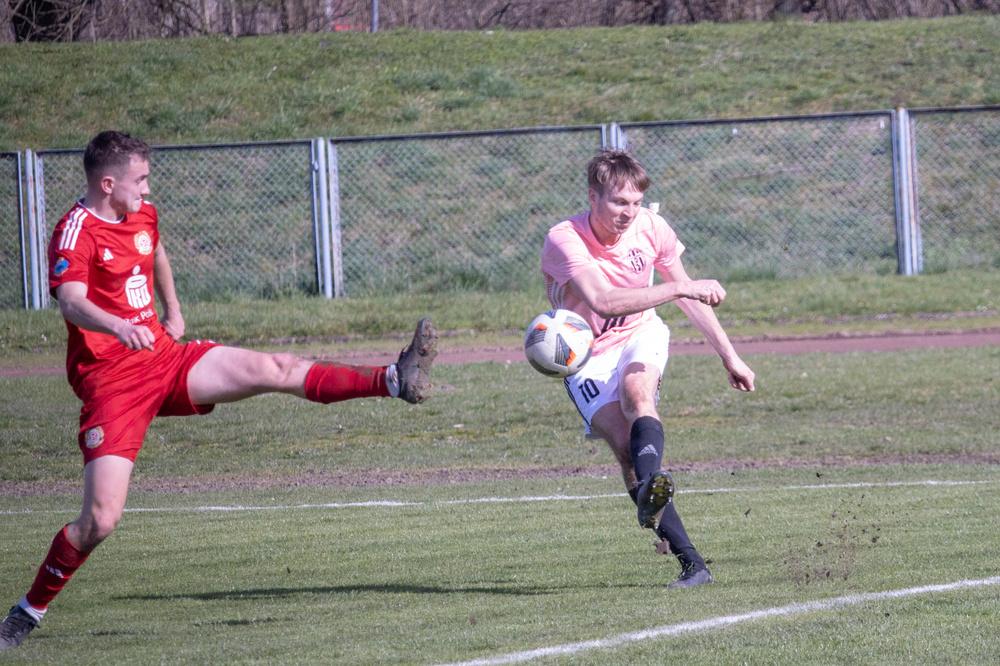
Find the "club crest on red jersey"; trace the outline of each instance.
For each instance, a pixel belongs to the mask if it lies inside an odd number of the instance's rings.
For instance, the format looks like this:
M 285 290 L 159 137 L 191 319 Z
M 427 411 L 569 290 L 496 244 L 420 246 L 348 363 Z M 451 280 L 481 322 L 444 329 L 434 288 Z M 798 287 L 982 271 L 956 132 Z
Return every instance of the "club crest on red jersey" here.
M 85 445 L 87 448 L 92 449 L 99 447 L 104 441 L 104 432 L 102 426 L 96 426 L 87 430 L 84 437 Z
M 134 235 L 134 244 L 138 252 L 143 255 L 147 255 L 153 252 L 153 247 L 152 240 L 149 233 L 143 230 Z

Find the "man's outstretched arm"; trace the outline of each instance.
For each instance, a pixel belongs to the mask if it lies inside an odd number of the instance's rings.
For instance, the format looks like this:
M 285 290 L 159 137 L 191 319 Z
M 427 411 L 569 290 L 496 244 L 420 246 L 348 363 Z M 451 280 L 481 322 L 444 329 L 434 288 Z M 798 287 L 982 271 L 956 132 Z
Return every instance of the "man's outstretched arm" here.
M 755 374 L 739 356 L 711 306 L 702 301 L 689 298 L 682 298 L 674 301 L 697 329 L 705 336 L 709 343 L 720 357 L 729 376 L 729 384 L 737 390 L 748 391 L 755 391 Z M 671 266 L 660 273 L 666 284 L 691 282 L 679 257 Z
M 591 267 L 574 278 L 571 282 L 592 311 L 606 318 L 634 314 L 679 299 L 693 299 L 708 306 L 718 305 L 725 297 L 725 291 L 716 280 L 691 280 L 684 272 L 685 280 L 677 279 L 642 288 L 629 288 L 613 287 L 597 267 Z

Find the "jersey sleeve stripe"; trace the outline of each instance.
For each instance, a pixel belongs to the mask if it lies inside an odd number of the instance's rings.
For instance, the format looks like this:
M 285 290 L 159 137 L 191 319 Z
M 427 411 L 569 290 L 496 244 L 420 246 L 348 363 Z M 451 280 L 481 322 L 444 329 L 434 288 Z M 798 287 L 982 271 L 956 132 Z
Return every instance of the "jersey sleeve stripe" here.
M 59 246 L 59 250 L 74 250 L 85 215 L 85 211 L 81 209 L 77 209 L 72 215 L 65 225 L 60 241 Z
M 68 243 L 72 236 L 72 232 L 77 216 L 77 211 L 74 211 L 64 226 L 58 247 L 60 250 L 67 249 Z
M 85 220 L 86 214 L 83 210 L 79 210 L 76 218 L 76 222 L 73 234 L 71 241 L 71 245 L 70 249 L 74 249 L 81 229 Z

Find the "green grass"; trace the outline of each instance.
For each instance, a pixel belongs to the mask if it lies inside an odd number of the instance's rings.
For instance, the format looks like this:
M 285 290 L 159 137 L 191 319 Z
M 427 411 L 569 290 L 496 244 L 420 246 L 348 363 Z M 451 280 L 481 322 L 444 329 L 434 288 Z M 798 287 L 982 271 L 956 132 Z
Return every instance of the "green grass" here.
M 138 477 L 268 477 L 279 480 L 300 473 L 323 473 L 332 470 L 479 468 L 533 469 L 561 465 L 599 467 L 611 462 L 602 444 L 582 441 L 579 418 L 567 402 L 562 385 L 521 364 L 442 366 L 435 371 L 440 393 L 421 407 L 370 398 L 324 407 L 285 396 L 266 396 L 235 404 L 218 406 L 210 417 L 155 420 L 140 459 Z M 662 394 L 668 436 L 667 459 L 675 464 L 727 460 L 734 464 L 843 457 L 861 459 L 890 454 L 947 454 L 996 452 L 1000 397 L 995 378 L 1000 352 L 996 347 L 899 353 L 814 354 L 799 356 L 760 355 L 747 358 L 758 375 L 758 391 L 748 395 L 729 390 L 719 361 L 708 357 L 677 357 L 671 360 Z M 80 457 L 75 445 L 78 404 L 61 376 L 22 378 L 0 378 L 3 394 L 11 397 L 0 408 L 0 428 L 5 450 L 18 451 L 0 470 L 0 480 L 45 480 L 76 479 Z
M 428 488 L 383 488 L 365 491 L 291 490 L 237 496 L 133 494 L 131 506 L 159 511 L 127 514 L 116 534 L 98 549 L 51 610 L 43 626 L 12 657 L 40 663 L 61 662 L 70 651 L 80 663 L 217 662 L 277 661 L 303 663 L 429 663 L 483 657 L 833 597 L 994 576 L 990 555 L 1000 549 L 1000 477 L 993 471 L 957 467 L 930 470 L 887 468 L 837 471 L 830 483 L 870 482 L 874 487 L 820 489 L 812 472 L 751 471 L 739 475 L 686 475 L 678 501 L 694 537 L 713 567 L 718 583 L 696 591 L 668 592 L 661 586 L 676 576 L 676 563 L 653 553 L 649 534 L 638 529 L 625 496 L 542 502 L 449 505 L 449 499 L 562 493 L 601 495 L 619 492 L 616 480 L 584 479 Z M 541 663 L 657 662 L 668 653 L 691 664 L 727 661 L 810 664 L 849 661 L 923 662 L 988 663 L 994 656 L 996 586 L 761 620 L 677 638 L 663 638 Z M 72 505 L 63 498 L 0 501 L 0 509 L 37 511 L 0 516 L 6 538 L 0 544 L 0 596 L 14 599 L 29 582 L 35 562 Z M 272 506 L 388 498 L 422 503 L 410 507 L 302 508 L 211 513 L 177 511 L 182 506 L 219 505 Z M 911 482 L 935 480 L 980 481 L 976 485 L 884 487 L 885 480 Z
M 994 16 L 969 16 L 939 19 L 827 24 L 788 22 L 514 32 L 395 32 L 149 41 L 144 42 L 0 45 L 0 149 L 79 147 L 99 128 L 110 126 L 132 131 L 156 143 L 229 141 L 686 118 L 764 115 L 944 105 L 994 104 L 1000 102 L 997 63 L 1000 58 L 1000 19 Z
M 653 553 L 650 533 L 641 533 L 604 445 L 582 440 L 578 421 L 559 383 L 533 373 L 525 364 L 442 366 L 435 372 L 441 392 L 419 407 L 368 399 L 323 407 L 277 395 L 219 407 L 208 417 L 156 420 L 133 477 L 140 490 L 155 481 L 223 484 L 219 492 L 133 492 L 120 530 L 99 548 L 58 600 L 44 624 L 12 658 L 41 663 L 61 662 L 70 651 L 82 663 L 293 661 L 297 663 L 428 663 L 477 658 L 822 599 L 995 576 L 995 554 L 1000 548 L 1000 475 L 995 464 L 846 464 L 917 454 L 996 454 L 999 405 L 996 377 L 1000 349 L 982 348 L 896 353 L 749 357 L 760 383 L 752 396 L 729 390 L 717 361 L 702 356 L 671 359 L 662 402 L 669 464 L 711 463 L 712 472 L 677 472 L 682 491 L 677 500 L 695 542 L 710 561 L 718 584 L 682 594 L 661 587 L 676 575 L 676 563 Z M 716 663 L 721 655 L 752 663 L 913 662 L 989 663 L 994 655 L 996 586 L 883 601 L 756 621 L 679 638 L 662 638 L 546 663 L 607 663 L 610 658 L 657 662 L 666 652 L 691 663 Z M 80 498 L 66 493 L 80 476 L 75 433 L 77 405 L 62 377 L 0 378 L 0 448 L 7 453 L 0 480 L 51 483 L 64 490 L 0 496 L 0 599 L 22 595 L 55 529 L 74 516 Z M 397 472 L 432 469 L 548 470 L 555 466 L 574 466 L 587 476 L 431 485 L 298 486 L 298 474 Z M 551 495 L 586 496 L 563 501 L 454 504 L 454 500 Z M 306 507 L 375 500 L 406 501 L 412 506 Z M 266 507 L 262 510 L 198 511 L 202 507 Z M 798 467 L 774 467 L 792 458 Z
M 750 357 L 760 383 L 753 396 L 730 391 L 716 359 L 672 358 L 662 401 L 670 464 L 713 463 L 717 472 L 680 474 L 680 506 L 719 583 L 679 596 L 659 587 L 677 574 L 674 563 L 654 555 L 623 496 L 539 503 L 449 505 L 453 498 L 620 494 L 621 486 L 603 444 L 586 442 L 560 385 L 520 365 L 441 366 L 434 401 L 415 407 L 369 399 L 324 407 L 273 395 L 219 408 L 209 417 L 158 420 L 151 430 L 134 476 L 140 488 L 149 480 L 271 482 L 272 490 L 205 493 L 132 493 L 130 507 L 156 509 L 218 505 L 268 506 L 389 499 L 425 502 L 417 506 L 224 512 L 130 512 L 54 606 L 45 624 L 13 658 L 37 662 L 117 663 L 242 661 L 333 663 L 425 663 L 481 657 L 824 598 L 996 575 L 995 553 L 1000 551 L 1000 478 L 994 465 L 842 466 L 842 462 L 918 454 L 994 454 L 998 448 L 997 348 L 897 353 Z M 1000 18 L 978 17 L 844 24 L 773 23 L 527 32 L 350 34 L 98 44 L 0 45 L 0 149 L 79 147 L 100 127 L 118 126 L 160 144 L 886 108 L 997 103 Z M 992 662 L 996 655 L 996 587 L 886 601 L 771 620 L 566 658 L 574 663 L 689 661 L 693 663 Z M 319 353 L 364 348 L 397 349 L 419 315 L 432 314 L 453 346 L 517 345 L 523 324 L 545 306 L 541 289 L 484 294 L 466 290 L 328 301 L 314 298 L 187 304 L 188 337 L 211 337 L 227 343 Z M 730 296 L 718 313 L 734 337 L 997 327 L 1000 272 L 957 271 L 914 278 L 870 275 L 774 280 L 753 272 L 726 284 Z M 0 378 L 0 480 L 71 484 L 80 476 L 75 437 L 78 406 L 62 376 Z M 22 595 L 54 531 L 75 514 L 79 497 L 0 495 L 0 518 L 0 599 Z M 593 474 L 557 480 L 363 488 L 292 486 L 297 474 L 446 468 L 535 470 L 568 465 Z M 66 332 L 57 312 L 0 312 L 0 365 L 16 368 L 61 365 Z M 977 485 L 796 489 L 789 486 L 932 480 L 980 481 Z M 674 307 L 663 308 L 678 338 L 697 337 Z M 747 462 L 772 464 L 791 459 L 805 466 L 795 469 L 742 469 Z
M 997 102 L 1000 18 L 976 17 L 838 24 L 787 22 L 552 31 L 303 35 L 229 40 L 222 38 L 91 44 L 1 45 L 0 149 L 81 147 L 98 128 L 117 126 L 160 144 L 197 143 L 686 118 L 731 117 Z M 841 119 L 807 127 L 799 123 L 743 125 L 736 141 L 731 127 L 631 129 L 630 142 L 653 176 L 655 197 L 690 249 L 691 262 L 728 280 L 856 272 L 887 274 L 895 270 L 889 131 L 883 118 Z M 598 146 L 599 132 L 339 145 L 344 288 L 349 295 L 529 288 L 541 238 L 553 221 L 584 206 L 579 168 Z M 316 290 L 308 190 L 308 146 L 281 149 L 229 148 L 222 152 L 159 151 L 153 189 L 182 293 L 193 299 L 215 299 L 230 293 L 269 297 Z M 961 160 L 920 175 L 929 192 L 920 217 L 928 221 L 925 247 L 928 271 L 999 265 L 989 201 L 990 179 L 970 176 L 970 162 L 987 172 L 996 146 L 989 125 L 964 118 L 944 136 L 965 135 Z M 80 192 L 79 155 L 46 155 L 46 216 L 55 221 Z M 17 243 L 0 244 L 0 305 L 19 304 Z M 951 142 L 930 157 L 955 161 Z M 0 193 L 14 210 L 13 192 Z
M 237 299 L 227 302 L 189 303 L 181 296 L 189 339 L 208 338 L 234 345 L 298 349 L 312 353 L 336 354 L 339 349 L 371 348 L 397 351 L 419 317 L 431 315 L 440 329 L 451 333 L 442 344 L 455 347 L 518 345 L 522 329 L 534 315 L 548 307 L 540 283 L 536 291 L 485 293 L 471 291 L 330 300 L 304 297 L 264 301 Z M 875 332 L 907 330 L 957 330 L 1000 326 L 1000 271 L 963 271 L 910 277 L 866 275 L 725 283 L 728 299 L 716 312 L 732 336 L 769 336 Z M 57 310 L 44 311 L 0 311 L 0 366 L 62 365 L 65 349 L 66 329 Z M 701 338 L 675 306 L 668 305 L 658 309 L 674 329 L 674 338 Z

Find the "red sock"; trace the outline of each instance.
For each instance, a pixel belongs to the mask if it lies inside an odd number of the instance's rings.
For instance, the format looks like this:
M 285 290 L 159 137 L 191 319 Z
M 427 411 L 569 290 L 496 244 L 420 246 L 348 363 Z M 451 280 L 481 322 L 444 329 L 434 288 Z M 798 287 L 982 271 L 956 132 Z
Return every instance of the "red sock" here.
M 305 396 L 308 400 L 327 404 L 333 402 L 365 397 L 386 397 L 390 395 L 386 382 L 386 367 L 370 367 L 315 363 L 307 373 L 305 381 Z
M 26 596 L 28 603 L 39 610 L 44 610 L 63 588 L 75 572 L 86 560 L 89 554 L 81 552 L 70 543 L 66 536 L 65 525 L 56 535 L 31 587 Z

